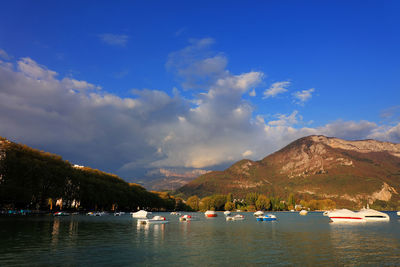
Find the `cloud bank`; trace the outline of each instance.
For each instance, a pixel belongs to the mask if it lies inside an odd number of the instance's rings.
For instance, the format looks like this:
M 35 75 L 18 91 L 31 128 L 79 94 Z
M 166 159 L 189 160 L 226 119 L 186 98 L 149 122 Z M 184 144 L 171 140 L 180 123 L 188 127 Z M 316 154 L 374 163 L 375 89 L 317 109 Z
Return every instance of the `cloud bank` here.
M 27 57 L 14 61 L 0 61 L 0 135 L 15 141 L 61 155 L 72 162 L 116 173 L 124 177 L 138 177 L 155 168 L 218 169 L 244 157 L 258 160 L 300 137 L 312 134 L 320 134 L 348 139 L 374 138 L 387 141 L 400 142 L 400 124 L 382 125 L 367 121 L 356 122 L 339 120 L 317 128 L 302 127 L 302 117 L 296 109 L 291 114 L 278 114 L 269 121 L 265 120 L 263 114 L 256 114 L 254 105 L 244 97 L 262 85 L 265 78 L 265 74 L 256 70 L 233 75 L 227 68 L 227 59 L 223 54 L 210 51 L 212 39 L 193 40 L 189 46 L 170 55 L 167 62 L 167 68 L 178 76 L 185 90 L 193 90 L 193 97 L 189 99 L 182 96 L 176 88 L 171 95 L 159 90 L 135 90 L 130 97 L 122 97 L 106 92 L 101 86 L 67 77 L 58 77 L 57 73 Z M 304 102 L 311 97 L 312 89 L 307 97 L 307 92 L 302 91 Z M 285 88 L 285 83 L 274 87 Z

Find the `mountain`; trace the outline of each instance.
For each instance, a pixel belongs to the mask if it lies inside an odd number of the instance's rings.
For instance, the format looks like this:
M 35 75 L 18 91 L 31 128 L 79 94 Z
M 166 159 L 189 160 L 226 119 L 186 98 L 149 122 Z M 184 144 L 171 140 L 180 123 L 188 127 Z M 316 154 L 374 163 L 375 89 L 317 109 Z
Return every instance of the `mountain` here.
M 189 171 L 173 170 L 161 168 L 160 169 L 156 169 L 149 172 L 144 179 L 136 180 L 135 181 L 140 184 L 148 190 L 155 191 L 172 191 L 177 189 L 187 184 L 199 176 L 208 172 L 210 172 L 206 170 L 196 169 Z
M 291 193 L 295 194 L 298 199 L 331 199 L 342 206 L 359 206 L 367 201 L 371 203 L 377 200 L 390 202 L 400 206 L 400 144 L 389 143 L 372 140 L 350 141 L 322 136 L 309 136 L 294 141 L 282 149 L 270 155 L 259 161 L 253 161 L 246 159 L 237 162 L 224 171 L 215 171 L 202 175 L 176 191 L 186 196 L 193 195 L 204 196 L 218 193 L 225 194 L 231 192 L 234 196 L 241 197 L 250 192 L 257 192 L 286 198 Z

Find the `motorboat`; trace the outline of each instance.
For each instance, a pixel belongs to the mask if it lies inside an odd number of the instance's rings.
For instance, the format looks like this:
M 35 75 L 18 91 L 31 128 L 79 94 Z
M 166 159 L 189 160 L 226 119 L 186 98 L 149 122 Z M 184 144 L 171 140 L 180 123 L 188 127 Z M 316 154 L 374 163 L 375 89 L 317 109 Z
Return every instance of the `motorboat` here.
M 256 216 L 263 216 L 264 214 L 264 212 L 262 211 L 256 211 L 256 213 L 255 211 L 253 215 Z
M 226 221 L 235 221 L 244 220 L 245 218 L 245 216 L 240 214 L 239 214 L 232 216 L 228 216 L 226 217 Z
M 94 213 L 94 216 L 102 216 L 106 214 L 105 212 L 98 212 Z
M 225 210 L 224 215 L 227 216 L 231 215 L 231 212 L 230 211 L 226 211 Z
M 276 221 L 277 219 L 275 215 L 271 214 L 268 214 L 264 216 L 259 216 L 255 219 L 258 221 Z
M 140 219 L 144 219 L 148 218 L 148 217 L 151 213 L 152 212 L 148 212 L 144 210 L 139 210 L 141 211 L 131 213 L 132 217 L 135 218 Z
M 52 215 L 54 216 L 69 216 L 70 214 L 69 213 L 60 211 L 61 212 L 57 212 Z
M 211 211 L 209 210 L 205 212 L 205 217 L 217 217 L 217 213 L 215 211 Z
M 329 217 L 332 222 L 348 222 L 355 223 L 366 222 L 366 220 L 363 215 L 364 214 L 359 214 L 358 212 L 354 212 L 347 209 L 339 209 L 341 210 L 330 211 L 328 214 Z
M 303 209 L 303 210 L 300 211 L 299 214 L 300 215 L 304 216 L 308 214 L 308 211 Z
M 178 212 L 171 212 L 170 215 L 182 215 Z
M 234 220 L 233 216 L 226 216 L 226 221 L 234 221 Z
M 241 214 L 238 214 L 233 216 L 234 220 L 244 220 L 245 218 L 245 216 Z
M 155 216 L 151 219 L 140 219 L 138 220 L 138 224 L 144 225 L 151 224 L 163 224 L 168 223 L 168 222 L 165 217 L 161 216 Z
M 400 216 L 400 211 L 397 211 L 397 216 Z
M 362 217 L 363 218 L 367 221 L 389 221 L 390 219 L 389 215 L 385 213 L 377 211 L 373 209 L 366 208 L 364 208 L 358 212 L 356 212 L 358 216 Z
M 191 215 L 182 215 L 179 219 L 179 221 L 183 222 L 188 221 L 194 220 L 193 219 Z
M 116 212 L 115 211 L 114 216 L 120 216 L 125 214 L 125 212 Z

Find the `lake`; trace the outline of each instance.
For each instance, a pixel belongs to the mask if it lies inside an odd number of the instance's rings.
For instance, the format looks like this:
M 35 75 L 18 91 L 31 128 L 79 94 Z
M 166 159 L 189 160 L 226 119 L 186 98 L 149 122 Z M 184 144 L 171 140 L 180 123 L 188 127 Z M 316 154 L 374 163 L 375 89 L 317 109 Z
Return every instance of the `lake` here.
M 0 266 L 32 266 L 36 265 L 67 266 L 129 266 L 168 265 L 175 266 L 188 265 L 192 266 L 219 265 L 284 265 L 319 266 L 346 265 L 400 265 L 400 218 L 393 212 L 388 213 L 391 218 L 390 222 L 354 224 L 341 224 L 329 223 L 329 218 L 324 216 L 319 212 L 311 212 L 306 216 L 301 216 L 297 213 L 285 212 L 272 212 L 279 220 L 275 222 L 257 222 L 252 213 L 242 213 L 246 218 L 242 221 L 226 221 L 222 212 L 218 212 L 218 218 L 205 218 L 203 213 L 186 213 L 198 218 L 198 221 L 178 222 L 178 216 L 167 213 L 152 213 L 167 217 L 169 224 L 144 226 L 139 224 L 128 214 L 119 217 L 110 215 L 98 217 L 75 215 L 63 217 L 43 216 L 0 216 Z

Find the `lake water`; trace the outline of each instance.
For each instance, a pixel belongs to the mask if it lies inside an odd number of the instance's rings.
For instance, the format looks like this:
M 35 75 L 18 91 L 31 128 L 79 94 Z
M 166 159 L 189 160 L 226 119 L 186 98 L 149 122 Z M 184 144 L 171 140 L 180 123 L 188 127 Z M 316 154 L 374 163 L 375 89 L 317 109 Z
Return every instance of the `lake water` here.
M 298 213 L 276 212 L 277 222 L 257 222 L 252 213 L 240 213 L 246 216 L 245 221 L 226 221 L 222 212 L 217 218 L 205 218 L 203 213 L 186 213 L 197 217 L 198 221 L 178 222 L 178 216 L 167 213 L 152 213 L 167 217 L 169 223 L 162 225 L 138 226 L 137 221 L 128 214 L 118 217 L 108 215 L 97 217 L 78 215 L 64 217 L 42 216 L 0 217 L 0 266 L 111 266 L 166 265 L 177 266 L 186 265 L 195 266 L 218 265 L 248 266 L 257 265 L 290 265 L 313 266 L 352 265 L 365 266 L 400 265 L 400 220 L 395 213 L 389 213 L 391 218 L 390 222 L 355 224 L 339 224 L 329 223 L 329 218 L 325 217 L 321 213 L 313 212 L 301 217 Z

